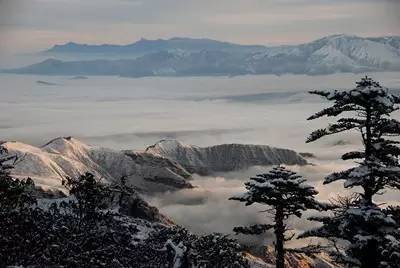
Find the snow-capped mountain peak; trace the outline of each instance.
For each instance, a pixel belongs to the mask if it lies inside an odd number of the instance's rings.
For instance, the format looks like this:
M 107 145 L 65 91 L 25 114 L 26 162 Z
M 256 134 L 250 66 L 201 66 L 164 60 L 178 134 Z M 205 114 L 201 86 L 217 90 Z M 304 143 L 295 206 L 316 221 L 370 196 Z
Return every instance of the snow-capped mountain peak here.
M 323 43 L 323 47 L 330 47 L 335 49 L 335 51 L 340 51 L 344 56 L 349 58 L 353 60 L 352 64 L 356 63 L 369 66 L 373 66 L 380 67 L 383 63 L 391 64 L 400 63 L 400 52 L 398 48 L 392 46 L 387 42 L 378 42 L 375 40 L 368 39 L 355 36 L 341 35 L 334 35 L 315 41 L 315 43 Z
M 186 180 L 191 176 L 184 168 L 163 157 L 142 153 L 136 153 L 132 151 L 120 151 L 90 146 L 78 140 L 71 137 L 61 137 L 53 140 L 41 147 L 41 148 L 18 142 L 7 142 L 3 144 L 11 154 L 15 154 L 18 159 L 12 172 L 14 176 L 24 178 L 29 177 L 33 179 L 37 185 L 43 188 L 65 191 L 61 183 L 66 177 L 76 177 L 87 172 L 91 172 L 97 177 L 107 181 L 112 181 L 117 180 L 123 176 L 127 176 L 130 184 L 146 192 L 159 191 L 191 187 L 190 183 Z
M 148 147 L 147 147 L 145 151 L 148 152 L 155 154 L 162 155 L 167 155 L 172 153 L 181 148 L 191 148 L 196 146 L 194 146 L 185 144 L 175 139 L 169 138 L 165 138 L 152 145 Z

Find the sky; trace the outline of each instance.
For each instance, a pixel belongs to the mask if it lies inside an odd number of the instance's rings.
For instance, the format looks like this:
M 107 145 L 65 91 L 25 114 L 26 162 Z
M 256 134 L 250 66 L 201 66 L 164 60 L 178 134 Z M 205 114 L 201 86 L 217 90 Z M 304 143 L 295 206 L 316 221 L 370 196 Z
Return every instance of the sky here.
M 141 38 L 151 39 L 177 37 L 203 37 L 245 44 L 258 44 L 271 45 L 304 43 L 328 35 L 341 33 L 364 36 L 400 35 L 400 0 L 199 0 L 47 0 L 0 0 L 0 54 L 6 55 L 39 51 L 60 43 L 65 43 L 69 41 L 98 44 L 106 43 L 123 44 L 131 43 Z

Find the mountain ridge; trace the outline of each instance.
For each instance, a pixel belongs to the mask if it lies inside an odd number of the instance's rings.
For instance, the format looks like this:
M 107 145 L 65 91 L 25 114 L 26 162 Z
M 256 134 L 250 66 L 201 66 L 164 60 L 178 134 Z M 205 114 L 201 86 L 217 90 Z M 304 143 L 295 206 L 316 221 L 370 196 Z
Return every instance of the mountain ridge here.
M 242 150 L 236 150 L 234 146 L 228 144 L 213 150 L 209 155 L 205 155 L 201 158 L 197 155 L 190 155 L 191 151 L 197 154 L 200 147 L 188 145 L 186 158 L 177 159 L 165 156 L 164 151 L 159 150 L 160 146 L 142 151 L 125 150 L 120 151 L 88 145 L 72 137 L 61 137 L 54 139 L 42 146 L 38 147 L 18 142 L 6 142 L 2 144 L 11 154 L 16 155 L 18 159 L 12 172 L 15 177 L 22 178 L 32 177 L 36 184 L 46 190 L 65 191 L 61 182 L 67 177 L 75 177 L 89 171 L 106 182 L 112 182 L 118 180 L 123 176 L 127 176 L 127 182 L 143 193 L 152 194 L 157 192 L 170 191 L 194 187 L 190 182 L 192 174 L 196 172 L 200 174 L 210 174 L 215 171 L 231 171 L 253 165 L 266 164 L 307 164 L 306 160 L 293 151 L 285 149 L 271 149 L 267 146 L 259 146 L 255 148 L 247 145 L 242 145 Z M 170 152 L 183 149 L 180 142 L 176 141 L 170 145 Z M 237 164 L 241 157 L 241 153 L 246 151 L 247 147 L 247 155 L 243 155 L 245 162 L 241 165 Z M 184 161 L 191 158 L 197 160 L 190 165 Z M 226 165 L 227 159 L 232 161 L 235 165 Z M 253 154 L 252 159 L 247 156 Z M 215 166 L 210 165 L 215 161 Z M 160 145 L 163 141 L 156 143 Z
M 71 41 L 64 44 L 58 44 L 42 52 L 50 54 L 53 53 L 132 53 L 155 52 L 153 51 L 180 49 L 188 49 L 192 51 L 206 49 L 241 49 L 256 50 L 265 48 L 265 46 L 259 45 L 243 45 L 230 42 L 215 40 L 207 38 L 172 37 L 168 39 L 147 39 L 143 38 L 133 43 L 123 45 L 111 44 L 103 44 L 97 45 L 71 42 Z
M 75 177 L 87 172 L 91 172 L 97 177 L 107 182 L 111 182 L 117 180 L 123 176 L 127 176 L 127 181 L 133 186 L 143 192 L 149 192 L 170 190 L 174 190 L 184 188 L 191 188 L 192 186 L 188 181 L 190 175 L 184 168 L 168 159 L 147 154 L 143 154 L 131 152 L 129 155 L 123 152 L 109 149 L 94 147 L 85 144 L 71 137 L 59 137 L 40 147 L 36 147 L 18 142 L 7 142 L 2 145 L 12 154 L 16 155 L 18 159 L 12 172 L 14 176 L 23 178 L 30 177 L 34 180 L 37 185 L 45 189 L 64 191 L 61 181 L 67 177 Z
M 192 173 L 196 173 L 202 175 L 209 175 L 218 172 L 224 172 L 240 170 L 259 165 L 262 166 L 282 164 L 295 165 L 304 165 L 308 164 L 306 160 L 296 152 L 292 150 L 273 147 L 266 145 L 240 144 L 223 144 L 206 147 L 201 147 L 184 144 L 174 139 L 164 139 L 146 148 L 145 152 L 168 158 L 181 164 L 187 170 Z
M 227 46 L 244 47 L 257 49 L 276 48 L 285 48 L 299 46 L 314 42 L 318 42 L 325 39 L 341 37 L 348 38 L 362 38 L 367 40 L 390 43 L 400 48 L 400 36 L 391 36 L 369 37 L 360 37 L 356 35 L 340 34 L 335 34 L 323 37 L 307 42 L 297 44 L 275 45 L 247 44 L 241 44 L 233 42 L 224 41 L 208 38 L 173 37 L 166 39 L 158 38 L 160 39 L 150 39 L 142 38 L 132 43 L 124 44 L 111 44 L 107 43 L 101 44 L 93 44 L 81 43 L 70 41 L 63 44 L 57 44 L 41 52 L 44 53 L 75 53 L 74 49 L 79 49 L 80 47 L 88 49 L 105 48 L 130 48 L 132 47 L 149 45 L 153 47 L 152 43 L 157 44 L 177 41 L 190 43 L 193 42 L 216 44 L 220 46 Z M 168 48 L 165 47 L 160 50 L 165 50 Z M 180 49 L 176 47 L 175 49 Z
M 88 55 L 100 48 L 100 58 L 83 59 L 80 55 L 79 60 L 63 61 L 52 58 L 35 64 L 16 69 L 2 70 L 6 73 L 55 75 L 112 75 L 130 77 L 169 76 L 231 76 L 251 74 L 255 75 L 260 74 L 304 74 L 315 75 L 345 72 L 355 73 L 387 71 L 400 71 L 400 36 L 363 38 L 358 36 L 338 35 L 332 35 L 305 44 L 269 47 L 239 45 L 206 39 L 174 39 L 149 41 L 147 40 L 134 43 L 133 50 L 137 49 L 135 57 L 130 57 L 128 53 L 117 53 L 118 57 L 110 59 L 103 59 L 109 56 L 107 51 L 101 51 L 102 46 L 94 46 L 84 45 L 85 50 L 92 51 L 81 55 Z

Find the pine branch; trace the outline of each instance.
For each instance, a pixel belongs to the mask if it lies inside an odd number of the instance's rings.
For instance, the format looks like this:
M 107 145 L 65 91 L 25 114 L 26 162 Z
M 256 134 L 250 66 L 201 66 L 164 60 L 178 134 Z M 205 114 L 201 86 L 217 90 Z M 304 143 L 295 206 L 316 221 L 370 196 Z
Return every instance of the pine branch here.
M 348 152 L 342 155 L 342 160 L 359 159 L 363 159 L 365 157 L 365 153 L 364 152 L 356 151 L 351 151 L 353 152 Z
M 275 227 L 275 225 L 267 224 L 256 224 L 247 227 L 243 227 L 239 226 L 240 227 L 234 227 L 233 230 L 236 234 L 240 234 L 238 233 L 249 235 L 258 235 L 263 233 Z

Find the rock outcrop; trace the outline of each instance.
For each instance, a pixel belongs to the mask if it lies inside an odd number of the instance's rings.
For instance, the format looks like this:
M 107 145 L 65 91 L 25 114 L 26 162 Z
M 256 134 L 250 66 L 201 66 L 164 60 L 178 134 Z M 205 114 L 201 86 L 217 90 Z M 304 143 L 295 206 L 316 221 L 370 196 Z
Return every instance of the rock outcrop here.
M 177 162 L 190 172 L 205 175 L 211 174 L 214 172 L 224 172 L 238 170 L 259 165 L 263 166 L 268 165 L 286 164 L 291 165 L 303 165 L 308 164 L 306 160 L 296 152 L 292 150 L 272 147 L 265 145 L 229 144 L 225 144 L 208 147 L 200 147 L 182 144 L 178 141 L 171 139 L 165 139 L 147 148 L 145 152 L 168 158 Z

